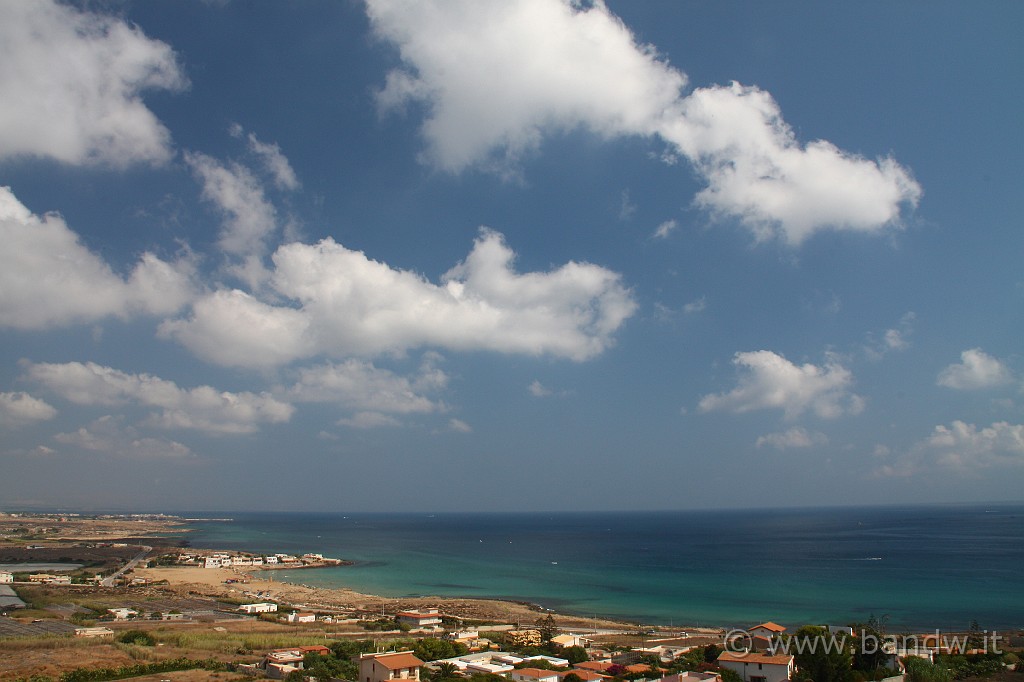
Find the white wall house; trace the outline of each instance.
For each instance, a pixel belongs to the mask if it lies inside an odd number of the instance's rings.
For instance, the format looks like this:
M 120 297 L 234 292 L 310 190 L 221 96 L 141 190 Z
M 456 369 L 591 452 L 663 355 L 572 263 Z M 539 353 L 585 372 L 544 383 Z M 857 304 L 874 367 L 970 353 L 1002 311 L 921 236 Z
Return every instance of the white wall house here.
M 0 584 L 8 584 L 14 582 L 14 577 L 13 573 L 9 572 L 0 572 Z
M 769 655 L 751 652 L 731 652 L 727 651 L 720 654 L 717 660 L 718 665 L 738 673 L 744 682 L 784 682 L 791 679 L 796 669 L 793 655 Z
M 559 682 L 560 678 L 559 673 L 556 671 L 533 668 L 513 669 L 509 674 L 512 682 Z
M 239 606 L 237 610 L 251 614 L 276 612 L 279 606 L 275 603 L 263 602 L 265 603 L 260 603 L 244 604 Z
M 399 623 L 403 623 L 415 628 L 429 627 L 442 624 L 442 618 L 437 609 L 424 609 L 426 610 L 405 611 L 399 612 L 396 617 Z
M 776 623 L 769 621 L 749 628 L 747 632 L 753 637 L 757 637 L 758 636 L 770 639 L 778 636 L 785 632 L 786 628 Z

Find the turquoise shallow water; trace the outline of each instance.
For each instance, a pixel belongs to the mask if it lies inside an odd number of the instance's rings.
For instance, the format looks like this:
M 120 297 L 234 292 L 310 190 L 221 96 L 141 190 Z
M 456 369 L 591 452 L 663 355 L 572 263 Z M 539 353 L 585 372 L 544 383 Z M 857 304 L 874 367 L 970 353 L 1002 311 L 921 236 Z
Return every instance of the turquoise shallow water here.
M 551 514 L 236 514 L 232 521 L 203 521 L 189 538 L 193 546 L 269 552 L 316 552 L 357 562 L 354 566 L 275 572 L 275 578 L 313 585 L 342 586 L 385 596 L 430 595 L 509 598 L 577 614 L 615 616 L 643 622 L 740 626 L 771 619 L 789 625 L 809 622 L 843 624 L 886 614 L 894 628 L 965 628 L 973 619 L 987 629 L 1024 628 L 1024 506 L 972 507 L 930 507 L 694 512 Z

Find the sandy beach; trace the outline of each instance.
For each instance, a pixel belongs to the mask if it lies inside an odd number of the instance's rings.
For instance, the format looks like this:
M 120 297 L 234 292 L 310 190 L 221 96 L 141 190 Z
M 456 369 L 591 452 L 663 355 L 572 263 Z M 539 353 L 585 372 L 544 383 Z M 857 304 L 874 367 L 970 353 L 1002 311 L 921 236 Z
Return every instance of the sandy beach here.
M 401 610 L 425 608 L 438 608 L 443 614 L 469 620 L 481 620 L 505 624 L 531 624 L 548 612 L 524 603 L 493 599 L 437 597 L 391 598 L 366 594 L 343 588 L 324 588 L 253 578 L 250 574 L 232 569 L 188 567 L 162 567 L 136 570 L 133 576 L 168 581 L 167 589 L 182 595 L 191 594 L 239 599 L 260 593 L 276 601 L 314 610 L 393 614 Z M 635 629 L 636 625 L 602 618 L 587 618 L 553 613 L 560 627 L 619 630 Z M 226 584 L 225 580 L 245 578 L 250 582 Z M 701 628 L 700 631 L 718 632 L 714 629 Z M 697 632 L 698 628 L 685 628 Z

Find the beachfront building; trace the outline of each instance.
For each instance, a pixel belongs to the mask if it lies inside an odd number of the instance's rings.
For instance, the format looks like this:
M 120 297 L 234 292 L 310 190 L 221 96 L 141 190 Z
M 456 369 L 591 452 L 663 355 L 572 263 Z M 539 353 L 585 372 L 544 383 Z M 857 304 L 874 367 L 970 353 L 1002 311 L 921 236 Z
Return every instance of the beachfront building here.
M 260 603 L 244 604 L 239 606 L 238 610 L 249 614 L 268 613 L 275 612 L 279 609 L 277 603 L 264 602 Z
M 271 679 L 284 679 L 292 672 L 303 669 L 304 653 L 298 648 L 292 649 L 281 649 L 268 652 L 265 656 L 261 666 L 265 672 L 267 677 Z
M 574 669 L 570 671 L 561 673 L 562 680 L 570 672 L 574 673 L 583 682 L 602 682 L 608 679 L 609 676 L 598 673 L 590 670 L 580 669 Z
M 744 682 L 784 682 L 791 679 L 793 674 L 796 670 L 794 655 L 767 655 L 769 654 L 724 651 L 719 655 L 717 662 L 720 667 L 731 670 L 739 674 Z
M 127 620 L 135 617 L 139 615 L 139 612 L 133 609 L 127 608 L 115 608 L 106 610 L 114 616 L 115 620 Z
M 71 577 L 67 575 L 39 574 L 34 574 L 29 576 L 29 580 L 30 582 L 54 585 L 70 585 L 72 581 Z
M 505 641 L 511 646 L 519 647 L 540 646 L 541 642 L 541 634 L 539 630 L 535 629 L 523 629 L 519 630 L 508 631 L 505 635 Z
M 785 627 L 770 621 L 749 628 L 747 632 L 752 637 L 763 637 L 768 639 L 772 639 L 782 635 L 786 629 Z
M 573 666 L 575 671 L 581 671 L 592 672 L 600 674 L 604 674 L 607 670 L 615 665 L 615 664 L 610 661 L 602 661 L 592 660 L 578 663 Z
M 403 611 L 397 613 L 396 619 L 399 624 L 405 624 L 413 628 L 420 628 L 438 626 L 442 624 L 442 617 L 435 607 L 430 609 L 426 609 Z
M 585 648 L 590 648 L 591 640 L 580 635 L 568 634 L 563 634 L 551 638 L 551 642 L 556 645 L 562 648 L 565 648 L 577 646 Z
M 514 665 L 523 661 L 522 657 L 499 651 L 481 651 L 451 658 L 434 661 L 426 665 L 436 670 L 442 663 L 450 663 L 463 673 L 475 673 L 502 674 L 510 672 L 514 669 Z
M 414 655 L 412 650 L 396 652 L 363 654 L 359 656 L 359 682 L 384 682 L 388 680 L 414 680 L 418 682 L 420 678 L 420 668 L 424 663 Z
M 75 629 L 74 634 L 76 637 L 87 638 L 92 638 L 110 636 L 114 636 L 114 631 L 106 627 L 79 627 Z
M 663 677 L 657 682 L 722 682 L 721 675 L 717 673 L 707 672 L 686 671 L 678 674 Z
M 559 682 L 560 678 L 559 673 L 556 671 L 533 668 L 523 668 L 519 669 L 515 669 L 508 674 L 513 682 Z

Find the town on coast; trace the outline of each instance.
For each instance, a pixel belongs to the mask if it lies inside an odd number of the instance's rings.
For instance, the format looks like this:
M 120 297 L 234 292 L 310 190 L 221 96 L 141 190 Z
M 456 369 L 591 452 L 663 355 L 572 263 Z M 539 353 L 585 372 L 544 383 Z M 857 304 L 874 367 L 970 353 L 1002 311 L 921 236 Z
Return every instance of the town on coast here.
M 176 680 L 264 678 L 298 680 L 469 682 L 811 682 L 948 682 L 953 679 L 984 678 L 1020 682 L 1022 633 L 991 633 L 975 625 L 960 633 L 887 633 L 884 617 L 866 623 L 842 625 L 760 623 L 740 629 L 653 626 L 560 614 L 529 604 L 498 600 L 419 597 L 392 598 L 276 581 L 269 569 L 338 566 L 347 562 L 311 551 L 304 554 L 232 552 L 181 547 L 187 520 L 164 515 L 1 514 L 0 519 L 0 679 L 42 680 L 147 679 Z

